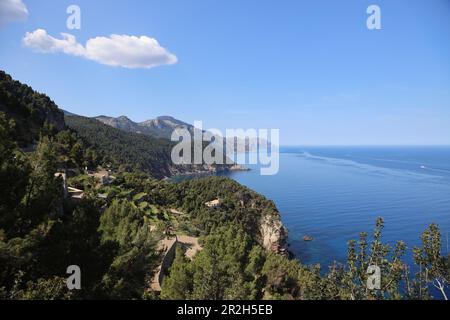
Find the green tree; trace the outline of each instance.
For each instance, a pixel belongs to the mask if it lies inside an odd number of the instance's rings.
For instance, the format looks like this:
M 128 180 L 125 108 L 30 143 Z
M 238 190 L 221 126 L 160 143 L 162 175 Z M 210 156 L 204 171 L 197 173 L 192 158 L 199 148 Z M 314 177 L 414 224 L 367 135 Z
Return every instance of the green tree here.
M 167 285 L 163 285 L 163 289 L 162 296 L 173 299 L 183 296 L 197 300 L 208 299 L 206 300 L 231 299 L 249 299 L 254 297 L 254 278 L 245 272 L 248 261 L 248 255 L 251 249 L 251 240 L 240 227 L 231 223 L 217 229 L 214 233 L 205 238 L 203 250 L 195 256 L 191 262 L 179 257 L 170 272 L 170 274 L 167 278 Z M 182 285 L 178 287 L 174 279 L 181 279 Z M 187 291 L 183 294 L 182 289 Z M 186 273 L 183 269 L 187 269 Z
M 176 255 L 175 259 L 170 270 L 169 275 L 165 277 L 163 282 L 161 294 L 161 299 L 176 300 L 187 300 L 191 298 L 190 296 L 193 290 L 193 283 L 192 279 L 193 275 L 190 262 L 185 256 L 184 252 L 181 248 L 177 248 Z
M 156 251 L 156 243 L 150 231 L 150 226 L 140 213 L 138 209 L 126 200 L 119 201 L 115 200 L 111 205 L 104 213 L 100 219 L 100 223 L 99 230 L 102 235 L 102 243 L 105 245 L 109 243 L 115 244 L 117 248 L 117 253 L 113 259 L 108 271 L 104 276 L 102 282 L 103 290 L 109 298 L 120 299 L 137 299 L 143 297 L 148 286 L 159 256 Z
M 17 218 L 18 213 L 17 211 L 21 200 L 25 195 L 30 169 L 28 163 L 21 154 L 17 151 L 17 147 L 13 139 L 14 127 L 14 122 L 11 120 L 7 120 L 6 116 L 0 112 L 0 200 L 0 230 L 4 229 L 4 233 L 9 233 L 13 226 Z
M 18 300 L 67 300 L 71 298 L 72 294 L 68 289 L 66 283 L 66 279 L 59 277 L 52 277 L 48 279 L 43 279 L 41 278 L 35 281 L 29 281 L 24 289 L 21 289 L 14 293 L 14 294 L 11 298 Z
M 431 224 L 428 229 L 423 232 L 421 236 L 422 243 L 422 247 L 418 247 L 414 248 L 414 256 L 415 262 L 420 268 L 420 272 L 418 276 L 419 280 L 425 278 L 426 282 L 430 282 L 442 295 L 445 300 L 448 300 L 448 295 L 446 291 L 450 286 L 450 257 L 444 257 L 441 253 L 441 234 L 437 224 Z M 419 289 L 422 289 L 423 284 L 419 283 Z
M 30 175 L 24 202 L 23 211 L 17 222 L 18 233 L 24 233 L 30 230 L 46 216 L 50 216 L 54 217 L 62 214 L 63 186 L 62 178 L 56 178 L 55 175 L 58 169 L 57 164 L 57 154 L 55 149 L 55 145 L 53 140 L 43 136 L 34 154 L 33 154 L 31 162 L 32 171 Z
M 262 274 L 266 279 L 266 285 L 265 285 L 267 297 L 278 299 L 292 299 L 296 297 L 299 290 L 298 281 L 300 265 L 296 260 L 290 260 L 283 256 L 273 253 L 269 253 L 262 269 Z

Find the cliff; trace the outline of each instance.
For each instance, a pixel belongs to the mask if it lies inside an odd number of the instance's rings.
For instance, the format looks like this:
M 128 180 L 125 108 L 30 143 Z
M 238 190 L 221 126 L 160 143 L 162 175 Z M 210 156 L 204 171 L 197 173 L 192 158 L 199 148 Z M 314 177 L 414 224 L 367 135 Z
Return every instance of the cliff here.
M 282 223 L 279 215 L 267 214 L 261 218 L 260 225 L 261 243 L 263 247 L 267 250 L 272 251 L 278 253 L 286 253 L 287 249 L 286 247 L 287 231 Z

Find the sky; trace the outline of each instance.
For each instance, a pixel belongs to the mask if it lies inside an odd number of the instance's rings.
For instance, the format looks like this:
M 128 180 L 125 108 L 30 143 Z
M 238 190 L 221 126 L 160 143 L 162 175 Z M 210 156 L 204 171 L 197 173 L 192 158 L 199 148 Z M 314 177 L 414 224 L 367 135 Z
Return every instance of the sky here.
M 0 68 L 19 80 L 48 95 L 62 108 L 74 113 L 87 116 L 105 115 L 114 116 L 125 115 L 135 121 L 142 121 L 164 115 L 168 115 L 190 123 L 203 120 L 203 128 L 280 129 L 281 145 L 411 145 L 450 144 L 450 0 L 348 0 L 344 1 L 328 0 L 157 0 L 69 0 L 0 0 Z M 377 4 L 381 11 L 381 30 L 369 30 L 366 25 L 368 5 Z M 77 4 L 81 13 L 81 29 L 67 29 L 67 7 Z

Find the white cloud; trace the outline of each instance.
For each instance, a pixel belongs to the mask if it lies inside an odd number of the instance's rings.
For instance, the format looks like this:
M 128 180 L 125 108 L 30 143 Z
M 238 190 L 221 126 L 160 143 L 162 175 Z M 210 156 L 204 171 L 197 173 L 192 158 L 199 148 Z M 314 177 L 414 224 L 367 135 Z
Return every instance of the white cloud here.
M 87 54 L 88 58 L 104 64 L 115 66 L 122 66 L 132 68 L 149 68 L 161 65 L 169 64 L 173 64 L 177 62 L 176 56 L 167 51 L 165 48 L 161 47 L 156 39 L 151 38 L 144 36 L 139 37 L 123 35 L 111 35 L 110 38 L 103 37 L 99 37 L 89 40 L 86 45 Z
M 86 50 L 81 44 L 77 43 L 76 38 L 72 35 L 65 33 L 61 33 L 62 39 L 57 39 L 47 34 L 46 30 L 38 29 L 30 33 L 31 32 L 27 32 L 23 40 L 24 45 L 33 49 L 39 52 L 46 53 L 51 53 L 62 52 L 70 55 L 81 56 L 86 56 Z
M 51 36 L 43 29 L 38 29 L 32 32 L 27 32 L 23 40 L 24 45 L 33 49 L 39 52 L 48 53 L 53 53 L 60 52 L 71 55 L 83 57 L 105 65 L 125 67 L 126 68 L 151 68 L 162 65 L 170 65 L 177 63 L 177 57 L 159 45 L 158 40 L 145 36 L 140 37 L 114 34 L 109 37 L 98 37 L 88 40 L 85 46 L 79 44 L 74 36 L 66 33 L 61 33 L 62 39 L 58 39 Z
M 28 15 L 28 10 L 25 4 L 20 0 L 0 0 L 0 27 L 10 22 L 23 21 L 27 19 Z

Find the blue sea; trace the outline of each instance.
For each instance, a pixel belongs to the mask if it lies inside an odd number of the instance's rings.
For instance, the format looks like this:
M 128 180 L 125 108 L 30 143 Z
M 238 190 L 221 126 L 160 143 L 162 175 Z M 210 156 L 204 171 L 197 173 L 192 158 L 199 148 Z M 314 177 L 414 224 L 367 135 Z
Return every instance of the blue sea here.
M 321 264 L 325 269 L 335 261 L 345 262 L 347 252 L 347 242 L 352 239 L 358 239 L 360 231 L 372 232 L 377 217 L 383 217 L 385 222 L 383 237 L 385 242 L 394 245 L 397 240 L 404 240 L 408 247 L 408 253 L 404 258 L 409 265 L 412 261 L 412 248 L 420 243 L 420 234 L 430 223 L 437 223 L 441 228 L 444 254 L 448 251 L 447 239 L 450 232 L 450 147 L 285 147 L 280 149 L 280 170 L 275 176 L 261 176 L 258 166 L 249 166 L 252 170 L 248 172 L 232 172 L 228 176 L 273 200 L 281 213 L 282 221 L 289 231 L 288 242 L 292 253 L 304 264 Z M 314 240 L 308 243 L 303 240 L 304 235 L 312 236 Z

